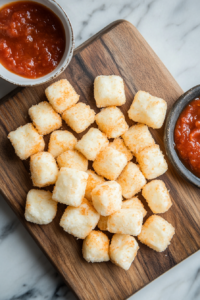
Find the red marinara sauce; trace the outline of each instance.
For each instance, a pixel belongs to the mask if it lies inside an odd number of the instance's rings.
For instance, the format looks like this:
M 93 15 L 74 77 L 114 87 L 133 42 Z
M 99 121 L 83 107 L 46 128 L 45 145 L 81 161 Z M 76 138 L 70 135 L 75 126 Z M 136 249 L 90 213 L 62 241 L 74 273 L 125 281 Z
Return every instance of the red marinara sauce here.
M 20 1 L 18 2 L 14 2 L 4 6 L 0 10 L 0 62 L 5 68 L 14 73 L 27 78 L 38 78 L 47 74 L 55 69 L 59 63 L 63 55 L 65 48 L 65 33 L 64 28 L 59 18 L 50 10 L 46 7 L 38 3 L 30 1 Z
M 187 168 L 191 170 L 196 176 L 200 177 L 200 98 L 196 98 L 195 100 L 191 101 L 181 113 L 176 124 L 174 135 L 175 147 L 181 159 Z

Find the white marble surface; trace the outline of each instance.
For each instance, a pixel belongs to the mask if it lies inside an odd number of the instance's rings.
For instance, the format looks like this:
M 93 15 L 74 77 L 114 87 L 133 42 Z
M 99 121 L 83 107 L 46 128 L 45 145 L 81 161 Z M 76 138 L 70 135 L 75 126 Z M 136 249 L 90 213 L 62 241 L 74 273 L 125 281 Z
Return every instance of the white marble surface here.
M 118 19 L 126 19 L 135 25 L 167 67 L 184 91 L 200 83 L 200 57 L 199 53 L 200 45 L 200 16 L 200 0 L 119 0 L 101 0 L 97 1 L 87 0 L 57 0 L 68 12 L 73 24 L 77 46 L 111 22 Z M 34 299 L 41 300 L 65 300 L 72 300 L 76 299 L 65 285 L 60 277 L 29 235 L 19 222 L 4 200 L 0 197 L 0 300 L 30 300 Z M 136 300 L 195 300 L 200 299 L 200 252 L 197 253 L 134 295 L 131 299 Z M 0 98 L 13 87 L 0 80 Z

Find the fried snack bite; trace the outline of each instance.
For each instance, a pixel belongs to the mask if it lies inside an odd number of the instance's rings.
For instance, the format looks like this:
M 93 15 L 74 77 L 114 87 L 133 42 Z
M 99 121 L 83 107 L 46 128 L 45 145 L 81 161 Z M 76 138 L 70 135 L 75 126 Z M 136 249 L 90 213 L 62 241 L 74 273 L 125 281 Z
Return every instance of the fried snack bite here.
M 87 172 L 88 176 L 87 184 L 85 193 L 85 197 L 88 201 L 92 202 L 92 196 L 91 194 L 93 189 L 98 185 L 103 183 L 104 182 L 105 182 L 104 178 L 98 175 L 93 171 L 92 170 L 88 170 Z
M 39 187 L 43 187 L 51 185 L 55 183 L 57 179 L 58 175 L 58 167 L 54 158 L 50 153 L 46 152 L 40 152 L 31 156 L 30 160 L 30 164 L 31 178 L 34 186 Z
M 74 169 L 86 172 L 88 168 L 88 160 L 79 152 L 75 150 L 69 150 L 61 154 L 57 157 L 57 161 L 59 168 L 65 167 Z
M 146 216 L 147 212 L 144 207 L 144 206 L 141 201 L 137 197 L 133 197 L 133 198 L 123 201 L 122 202 L 122 207 L 120 208 L 125 209 L 137 209 L 142 212 L 143 216 L 143 218 Z
M 169 209 L 172 205 L 172 202 L 168 191 L 165 184 L 162 180 L 153 180 L 145 185 L 142 190 L 142 194 L 143 196 L 146 200 L 149 206 L 153 213 L 164 213 L 169 210 Z
M 75 136 L 70 132 L 66 130 L 57 130 L 53 132 L 52 133 L 50 137 L 48 148 L 48 152 L 52 154 L 55 158 L 64 152 L 68 150 L 72 150 L 74 149 L 77 142 L 77 140 Z
M 121 138 L 115 138 L 117 139 L 113 139 L 115 140 L 109 144 L 109 146 L 117 150 L 122 153 L 126 156 L 127 160 L 128 161 L 132 160 L 133 156 L 131 152 L 126 146 L 124 142 Z
M 125 155 L 117 150 L 116 150 L 109 146 L 108 146 L 100 152 L 96 158 L 93 164 L 93 167 L 97 174 L 104 177 L 109 180 L 116 180 L 126 165 L 127 164 L 127 160 Z
M 126 99 L 123 79 L 119 76 L 113 75 L 109 76 L 105 76 L 101 75 L 96 77 L 94 83 L 94 96 L 96 103 L 97 107 L 99 108 L 116 105 L 114 106 L 119 106 L 123 105 L 126 101 Z
M 138 153 L 137 152 L 136 158 L 138 162 L 142 172 L 147 179 L 153 179 L 163 174 L 167 171 L 168 167 L 167 163 L 161 150 L 160 149 L 159 145 L 154 145 L 144 149 L 144 150 Z
M 25 219 L 30 222 L 41 225 L 45 224 L 49 224 L 54 218 L 56 216 L 57 210 L 57 202 L 55 202 L 52 198 L 52 193 L 49 191 L 34 189 L 33 189 L 28 192 L 26 201 L 25 212 Z
M 109 240 L 106 234 L 105 234 L 100 231 L 94 231 L 94 230 L 89 233 L 89 235 L 84 239 L 82 248 L 83 258 L 88 262 L 93 262 L 91 263 L 98 262 L 109 261 Z
M 75 147 L 78 151 L 79 151 L 89 160 L 90 160 L 94 161 L 96 157 L 100 152 L 102 150 L 109 144 L 108 140 L 105 134 L 100 131 L 100 130 L 96 128 L 92 128 L 88 130 L 88 131 L 78 142 Z
M 133 153 L 135 155 L 139 152 L 143 150 L 145 148 L 151 146 L 155 144 L 155 142 L 147 126 L 143 124 L 136 124 L 138 125 L 134 125 L 127 130 L 122 136 L 123 139 L 125 144 Z
M 111 263 L 112 262 L 125 270 L 129 269 L 137 254 L 137 252 L 139 248 L 138 244 L 134 237 L 133 237 L 129 235 L 118 234 L 114 234 L 112 238 L 109 251 Z
M 112 233 L 129 234 L 134 236 L 138 236 L 140 233 L 142 228 L 143 218 L 143 213 L 141 210 L 129 208 L 124 208 L 120 210 L 119 210 L 112 214 L 108 217 L 107 226 L 107 230 Z
M 121 209 L 122 201 L 122 197 L 121 188 L 119 184 L 115 181 L 108 181 L 96 186 L 92 191 L 92 201 L 93 205 L 99 214 L 103 216 L 107 216 Z
M 139 166 L 131 162 L 129 162 L 123 170 L 121 174 L 119 176 L 117 180 L 117 181 L 120 185 L 122 189 L 122 193 L 123 197 L 127 199 L 132 197 L 139 192 L 146 183 L 146 180 L 144 176 L 140 170 Z
M 96 122 L 100 130 L 106 134 L 108 138 L 116 138 L 120 136 L 127 131 L 129 127 L 125 120 L 125 118 L 123 114 L 120 109 L 115 106 L 105 108 L 100 111 L 96 116 Z
M 162 217 L 155 215 L 153 215 L 147 219 L 142 228 L 142 230 L 139 236 L 138 237 L 139 241 L 144 244 L 156 251 L 159 252 L 166 250 L 175 232 L 175 230 L 173 226 L 164 219 Z
M 107 230 L 107 224 L 108 216 L 100 216 L 100 218 L 98 224 L 99 225 L 97 225 L 100 230 L 105 231 Z
M 80 102 L 64 112 L 62 115 L 62 117 L 68 126 L 72 128 L 75 132 L 80 133 L 87 129 L 95 120 L 95 114 L 94 110 L 91 109 L 90 106 Z
M 74 105 L 78 102 L 80 96 L 78 95 L 68 80 L 64 79 L 62 79 L 52 84 L 47 88 L 46 87 L 45 93 L 48 100 L 55 110 L 56 111 L 61 114 L 62 113 L 67 109 L 68 109 Z
M 62 120 L 59 114 L 55 112 L 55 111 L 52 107 L 48 102 L 44 101 L 45 102 L 40 102 L 40 103 L 31 107 L 28 112 L 30 117 L 33 122 L 33 124 L 36 128 L 39 134 L 45 135 L 50 133 L 55 130 L 60 128 L 62 125 Z
M 60 169 L 58 176 L 53 192 L 52 199 L 58 202 L 62 203 L 76 207 L 80 206 L 85 193 L 86 186 L 87 184 L 88 174 L 85 172 L 73 169 L 63 167 L 63 168 Z
M 60 225 L 65 231 L 74 236 L 81 239 L 85 239 L 88 235 L 96 226 L 99 220 L 100 216 L 94 208 L 92 204 L 86 199 L 84 198 L 82 201 L 81 205 L 79 207 L 75 207 L 69 206 L 66 208 L 64 213 L 60 221 Z
M 128 113 L 130 119 L 136 122 L 143 123 L 155 129 L 160 128 L 161 128 L 164 122 L 165 117 L 167 109 L 167 103 L 163 99 L 155 97 L 146 92 L 142 91 L 138 91 L 135 96 Z
M 26 125 L 18 127 L 15 131 L 11 131 L 8 135 L 8 138 L 11 142 L 15 150 L 16 155 L 22 160 L 25 160 L 35 153 L 43 151 L 45 146 L 45 143 L 42 135 L 39 135 L 37 131 L 31 123 L 26 124 Z

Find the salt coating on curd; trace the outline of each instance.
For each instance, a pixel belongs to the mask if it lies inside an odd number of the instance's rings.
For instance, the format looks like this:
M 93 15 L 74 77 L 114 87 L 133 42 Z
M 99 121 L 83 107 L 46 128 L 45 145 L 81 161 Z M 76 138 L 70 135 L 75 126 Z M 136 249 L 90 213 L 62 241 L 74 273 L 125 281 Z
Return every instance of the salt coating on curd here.
M 94 96 L 96 103 L 97 107 L 100 108 L 108 106 L 114 106 L 112 105 L 119 106 L 125 104 L 126 100 L 124 85 L 123 79 L 119 76 L 113 75 L 109 76 L 101 75 L 95 78 L 94 83 Z
M 85 199 L 83 199 L 81 204 L 79 207 L 75 207 L 69 206 L 66 208 L 64 213 L 60 221 L 60 225 L 65 231 L 74 236 L 81 239 L 85 239 L 88 234 L 95 228 L 99 220 L 100 216 L 89 201 Z
M 64 112 L 62 115 L 62 117 L 68 126 L 72 128 L 75 132 L 80 133 L 87 129 L 95 120 L 95 114 L 94 110 L 91 109 L 90 106 L 80 102 Z
M 121 209 L 122 201 L 122 197 L 121 188 L 119 184 L 115 181 L 108 181 L 96 186 L 92 191 L 92 201 L 93 205 L 99 214 L 103 216 L 107 216 Z
M 143 212 L 140 210 L 131 208 L 121 208 L 123 209 L 119 210 L 112 214 L 108 217 L 107 226 L 107 230 L 112 233 L 129 234 L 134 236 L 138 236 L 140 233 L 142 228 L 143 218 Z
M 38 152 L 44 151 L 45 143 L 42 135 L 40 135 L 31 123 L 26 124 L 26 125 L 18 127 L 15 131 L 11 131 L 8 135 L 8 138 L 11 142 L 15 150 L 16 155 L 22 160 L 25 160 L 32 155 Z
M 62 153 L 68 150 L 72 150 L 74 149 L 77 142 L 77 140 L 75 136 L 70 132 L 66 130 L 55 130 L 50 136 L 50 138 L 48 146 L 48 152 L 52 154 L 55 158 L 61 154 Z
M 140 170 L 139 166 L 133 163 L 134 162 L 129 162 L 124 169 L 118 178 L 117 181 L 120 185 L 122 189 L 122 193 L 123 197 L 127 198 L 127 199 L 132 197 L 139 192 L 146 183 L 146 180 L 144 176 Z
M 91 263 L 98 262 L 109 261 L 109 240 L 107 236 L 103 233 L 99 231 L 91 231 L 88 236 L 87 236 L 83 242 L 82 252 L 83 254 L 83 258 L 88 262 L 93 262 Z
M 57 161 L 59 168 L 65 167 L 75 169 L 82 171 L 87 171 L 88 167 L 88 160 L 79 152 L 75 150 L 69 150 L 61 154 L 57 157 Z
M 63 168 L 60 169 L 58 176 L 53 192 L 53 197 L 52 195 L 53 200 L 57 201 L 58 202 L 77 207 L 81 205 L 83 197 L 84 197 L 87 183 L 88 174 L 85 172 L 73 169 L 63 167 Z
M 106 147 L 109 143 L 107 138 L 106 135 L 96 128 L 92 128 L 88 130 L 88 131 L 78 142 L 75 147 L 78 151 L 79 151 L 89 160 L 90 160 L 94 161 L 96 157 L 102 149 Z
M 142 192 L 143 197 L 145 198 L 149 206 L 153 213 L 163 213 L 169 210 L 169 209 L 172 205 L 172 202 L 168 191 L 165 184 L 162 180 L 152 180 L 152 181 L 148 183 L 143 187 Z
M 28 192 L 26 201 L 25 212 L 25 219 L 30 222 L 37 224 L 43 225 L 44 224 L 48 224 L 53 220 L 56 215 L 57 211 L 57 202 L 53 201 L 52 198 L 52 193 L 49 191 L 34 189 L 33 189 Z
M 106 134 L 108 138 L 116 138 L 118 137 L 127 131 L 129 127 L 127 123 L 123 114 L 120 109 L 114 106 L 106 108 L 105 108 L 100 111 L 96 116 L 96 122 L 97 124 L 99 129 Z
M 127 159 L 125 155 L 117 150 L 109 146 L 108 146 L 100 152 L 97 156 L 93 164 L 93 167 L 97 174 L 104 177 L 109 180 L 116 180 L 126 165 L 127 163 Z
M 151 146 L 155 144 L 155 142 L 147 126 L 143 124 L 136 124 L 138 125 L 134 125 L 127 130 L 122 136 L 123 139 L 125 144 L 133 153 L 135 155 L 139 152 L 143 150 L 145 148 Z
M 91 170 L 87 170 L 88 177 L 86 189 L 85 194 L 85 198 L 89 201 L 91 202 L 92 200 L 92 194 L 91 196 L 92 191 L 97 185 L 101 184 L 105 181 L 103 177 L 98 175 L 93 171 Z
M 45 135 L 50 133 L 55 130 L 60 128 L 62 125 L 62 120 L 59 114 L 55 112 L 55 111 L 52 107 L 48 102 L 45 101 L 33 106 L 29 109 L 29 115 L 33 122 L 33 124 L 36 128 L 39 134 Z
M 34 186 L 41 187 L 43 187 L 54 184 L 56 182 L 58 175 L 58 167 L 54 158 L 50 153 L 46 152 L 39 152 L 39 153 L 32 155 L 30 159 L 30 164 L 31 178 Z
M 138 162 L 142 172 L 147 179 L 153 179 L 163 174 L 167 171 L 168 167 L 167 163 L 161 150 L 160 149 L 159 145 L 154 145 L 149 147 L 148 147 L 141 151 L 142 152 L 137 153 L 136 158 Z
M 143 123 L 153 128 L 161 128 L 163 124 L 165 117 L 167 109 L 167 103 L 163 99 L 155 97 L 146 92 L 142 91 L 138 91 L 135 96 L 128 113 L 130 119 L 136 122 Z
M 78 102 L 80 96 L 78 95 L 68 80 L 64 79 L 62 79 L 50 85 L 45 91 L 46 96 L 48 100 L 53 107 L 57 112 L 61 114 L 62 113 L 67 109 L 68 109 L 72 106 Z
M 139 248 L 138 244 L 134 237 L 133 237 L 129 235 L 119 234 L 114 234 L 112 238 L 109 251 L 110 256 L 110 260 L 115 264 L 125 270 L 129 269 L 137 254 L 137 252 Z
M 109 144 L 109 146 L 117 150 L 122 153 L 126 156 L 127 160 L 128 161 L 132 160 L 133 156 L 133 154 L 131 152 L 126 146 L 124 142 L 121 138 L 115 138 L 117 139 L 113 139 L 115 140 Z
M 140 242 L 146 245 L 154 250 L 158 252 L 161 252 L 165 250 L 168 246 L 175 232 L 175 230 L 173 226 L 164 219 L 162 217 L 155 215 L 153 215 L 147 219 L 142 228 L 142 230 L 138 238 Z

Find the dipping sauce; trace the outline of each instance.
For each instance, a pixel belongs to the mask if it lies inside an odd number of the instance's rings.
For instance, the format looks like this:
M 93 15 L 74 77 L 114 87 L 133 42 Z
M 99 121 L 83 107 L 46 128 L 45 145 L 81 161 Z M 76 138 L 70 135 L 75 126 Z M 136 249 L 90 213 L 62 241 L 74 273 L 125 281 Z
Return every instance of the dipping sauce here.
M 50 10 L 44 6 L 38 3 L 30 1 L 21 1 L 19 2 L 14 2 L 4 6 L 0 11 L 0 62 L 5 68 L 14 73 L 27 78 L 37 78 L 46 75 L 55 69 L 58 65 L 63 55 L 65 48 L 65 33 L 64 28 L 59 18 Z
M 200 177 L 200 98 L 196 98 L 195 100 L 191 101 L 181 113 L 176 124 L 174 135 L 175 147 L 179 156 L 186 167 L 192 171 L 196 176 Z

